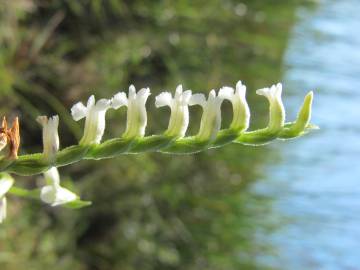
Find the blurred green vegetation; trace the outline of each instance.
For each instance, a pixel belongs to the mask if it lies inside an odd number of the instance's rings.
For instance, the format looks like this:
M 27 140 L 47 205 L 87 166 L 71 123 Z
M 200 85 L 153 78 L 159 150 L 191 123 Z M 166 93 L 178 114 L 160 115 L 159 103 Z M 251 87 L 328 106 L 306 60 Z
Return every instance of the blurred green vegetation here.
M 133 82 L 137 88 L 150 86 L 152 93 L 148 108 L 149 114 L 148 134 L 158 133 L 166 128 L 169 115 L 167 110 L 155 110 L 153 103 L 154 96 L 164 89 L 172 91 L 180 83 L 196 92 L 205 92 L 224 85 L 234 85 L 240 78 L 248 87 L 248 98 L 252 111 L 252 127 L 264 125 L 267 120 L 267 104 L 264 98 L 254 96 L 254 90 L 274 83 L 281 79 L 282 59 L 291 27 L 295 19 L 294 12 L 300 1 L 261 0 L 191 1 L 139 1 L 91 0 L 84 1 L 62 0 L 57 1 L 35 0 L 1 0 L 0 11 L 0 113 L 9 117 L 19 115 L 21 119 L 22 153 L 41 151 L 41 129 L 34 120 L 37 115 L 60 114 L 60 142 L 64 146 L 76 143 L 82 133 L 81 125 L 72 120 L 68 109 L 79 100 L 85 101 L 90 94 L 95 93 L 97 97 L 110 97 L 118 90 L 125 90 Z M 112 160 L 83 162 L 60 170 L 64 182 L 75 187 L 84 199 L 94 201 L 91 207 L 77 211 L 47 207 L 37 202 L 26 201 L 11 197 L 8 220 L 0 229 L 0 269 L 123 269 L 268 269 L 258 258 L 274 252 L 270 244 L 261 242 L 258 234 L 269 233 L 279 225 L 273 221 L 277 213 L 271 213 L 271 199 L 250 192 L 251 183 L 258 178 L 266 161 L 276 159 L 276 154 L 266 147 L 254 148 L 233 145 L 199 154 L 186 156 L 170 156 L 159 154 L 129 155 Z M 125 128 L 125 110 L 108 112 L 106 138 L 119 136 Z M 200 109 L 191 108 L 190 134 L 195 133 L 199 125 Z M 40 183 L 40 178 L 19 178 L 17 184 L 30 188 Z M 223 108 L 224 126 L 231 121 L 231 105 L 225 101 Z

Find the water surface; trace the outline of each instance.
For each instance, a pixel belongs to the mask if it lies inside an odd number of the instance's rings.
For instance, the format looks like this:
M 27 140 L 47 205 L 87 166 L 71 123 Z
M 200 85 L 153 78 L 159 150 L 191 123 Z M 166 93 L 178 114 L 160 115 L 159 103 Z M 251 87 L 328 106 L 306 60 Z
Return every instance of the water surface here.
M 258 192 L 269 194 L 277 200 L 274 206 L 281 214 L 286 223 L 271 240 L 278 249 L 278 256 L 267 258 L 276 268 L 285 269 L 359 269 L 360 265 L 360 187 L 359 183 L 360 177 L 359 157 L 360 151 L 359 129 L 360 103 L 360 38 L 359 34 L 360 24 L 359 14 L 360 2 L 355 0 L 341 1 L 321 1 L 315 10 L 303 9 L 298 10 L 299 21 L 293 30 L 285 61 L 287 69 L 284 80 L 287 89 L 284 97 L 289 114 L 293 116 L 306 89 L 315 91 L 313 122 L 321 127 L 320 131 L 296 141 L 274 144 L 274 148 L 281 148 L 281 161 L 267 166 L 267 180 L 256 186 Z

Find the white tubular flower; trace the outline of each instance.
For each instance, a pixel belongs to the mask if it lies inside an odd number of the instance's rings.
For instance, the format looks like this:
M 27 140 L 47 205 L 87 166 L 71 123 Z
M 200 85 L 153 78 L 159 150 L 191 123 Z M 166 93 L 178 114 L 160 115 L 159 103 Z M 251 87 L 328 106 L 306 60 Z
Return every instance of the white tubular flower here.
M 193 105 L 197 104 L 203 107 L 203 112 L 199 131 L 196 137 L 201 140 L 210 140 L 210 141 L 215 139 L 217 134 L 221 127 L 221 105 L 223 101 L 223 97 L 216 96 L 215 90 L 211 90 L 209 94 L 207 101 L 203 94 L 195 94 L 190 98 L 189 105 Z
M 7 200 L 5 196 L 6 194 L 12 186 L 14 182 L 13 178 L 10 175 L 3 173 L 0 176 L 0 223 L 1 223 L 6 219 L 7 213 Z
M 127 98 L 125 93 L 121 92 L 115 95 L 112 101 L 112 105 L 114 108 L 118 108 L 122 106 L 127 106 L 127 124 L 125 132 L 122 137 L 128 138 L 139 137 L 143 137 L 145 133 L 145 129 L 147 124 L 147 114 L 145 105 L 147 100 L 150 95 L 150 88 L 143 88 L 136 93 L 136 89 L 135 89 L 134 85 L 130 85 L 128 97 Z
M 184 137 L 189 123 L 189 112 L 188 107 L 190 99 L 192 94 L 191 90 L 187 90 L 183 92 L 183 88 L 182 85 L 178 85 L 173 99 L 171 93 L 167 92 L 163 92 L 158 95 L 155 100 L 155 105 L 157 108 L 165 106 L 169 106 L 171 110 L 171 114 L 167 131 L 166 130 L 165 135 L 172 136 L 180 137 Z
M 76 103 L 71 109 L 71 113 L 74 120 L 78 121 L 83 118 L 86 118 L 85 121 L 84 135 L 80 141 L 80 144 L 85 145 L 95 144 L 99 144 L 101 140 L 104 133 L 105 127 L 105 115 L 107 110 L 113 107 L 112 100 L 104 99 L 98 100 L 95 104 L 95 99 L 94 95 L 89 97 L 86 108 L 81 102 Z
M 226 87 L 228 86 L 222 87 L 219 91 L 218 96 L 224 99 L 228 100 L 232 103 L 233 111 L 233 119 L 230 128 L 239 131 L 239 132 L 244 131 L 249 127 L 250 115 L 250 110 L 245 97 L 246 91 L 246 86 L 242 84 L 239 80 L 236 85 L 236 91 L 231 87 Z
M 285 111 L 283 103 L 281 97 L 282 89 L 282 85 L 283 84 L 279 83 L 275 85 L 274 85 L 269 88 L 265 88 L 257 90 L 256 93 L 259 95 L 265 96 L 269 101 L 270 105 L 270 114 L 268 128 L 271 130 L 276 131 L 280 129 L 284 126 L 285 120 Z
M 47 185 L 43 187 L 42 187 L 40 195 L 41 200 L 46 203 L 51 205 L 52 206 L 56 206 L 68 203 L 73 201 L 77 199 L 78 198 L 76 194 L 75 194 L 69 190 L 60 186 L 60 178 L 59 173 L 56 167 L 53 167 L 44 173 L 44 177 L 47 183 Z
M 42 126 L 43 130 L 42 129 L 43 145 L 43 152 L 44 158 L 50 161 L 54 161 L 56 154 L 59 149 L 59 143 L 58 128 L 59 118 L 56 114 L 55 116 L 49 118 L 46 116 L 40 116 L 36 119 L 38 123 Z

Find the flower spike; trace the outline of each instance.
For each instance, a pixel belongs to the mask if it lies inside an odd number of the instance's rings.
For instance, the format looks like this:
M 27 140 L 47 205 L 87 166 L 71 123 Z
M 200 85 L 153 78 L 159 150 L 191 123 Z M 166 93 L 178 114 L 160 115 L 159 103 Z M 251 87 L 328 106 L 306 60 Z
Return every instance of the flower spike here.
M 126 138 L 143 137 L 145 134 L 145 130 L 147 123 L 146 101 L 150 95 L 150 88 L 143 88 L 136 93 L 135 85 L 130 85 L 128 97 L 126 97 L 125 93 L 121 92 L 115 95 L 112 101 L 114 108 L 117 108 L 121 106 L 127 106 L 127 123 L 125 132 L 122 137 Z
M 5 196 L 6 194 L 12 186 L 14 182 L 14 180 L 9 174 L 5 173 L 1 173 L 0 176 L 0 223 L 1 223 L 6 219 L 7 213 L 7 200 Z
M 269 88 L 265 88 L 257 90 L 256 93 L 259 95 L 265 96 L 269 101 L 270 105 L 269 112 L 270 113 L 268 127 L 269 131 L 276 132 L 280 131 L 284 125 L 285 121 L 285 111 L 283 103 L 281 98 L 282 90 L 282 85 L 283 84 L 279 83 L 275 85 L 274 85 Z
M 69 203 L 76 200 L 78 196 L 69 190 L 60 186 L 60 178 L 58 170 L 56 167 L 52 167 L 52 168 L 45 172 L 44 173 L 44 177 L 47 183 L 47 185 L 43 187 L 42 187 L 40 195 L 41 200 L 46 203 L 51 205 L 52 206 L 56 206 Z
M 56 115 L 49 118 L 46 116 L 41 116 L 37 117 L 37 122 L 41 125 L 43 129 L 42 133 L 43 141 L 43 152 L 44 158 L 50 162 L 52 162 L 55 160 L 56 154 L 59 149 L 59 142 L 58 129 L 59 119 L 58 115 Z
M 71 109 L 71 113 L 74 120 L 78 121 L 83 118 L 86 118 L 85 121 L 84 135 L 78 144 L 84 145 L 99 144 L 101 140 L 104 133 L 105 127 L 105 115 L 107 110 L 113 107 L 112 100 L 104 99 L 98 100 L 95 104 L 95 99 L 94 95 L 89 97 L 86 108 L 81 102 L 76 103 Z
M 192 94 L 191 90 L 187 90 L 183 92 L 183 88 L 182 85 L 178 85 L 173 99 L 171 93 L 167 92 L 162 92 L 156 97 L 155 104 L 157 108 L 165 106 L 169 106 L 171 110 L 171 114 L 169 122 L 168 128 L 165 133 L 165 135 L 172 137 L 172 136 L 180 138 L 184 137 L 189 123 L 189 112 L 188 107 L 190 99 Z
M 203 108 L 203 112 L 201 120 L 200 128 L 198 134 L 195 136 L 201 141 L 207 141 L 207 140 L 211 141 L 215 139 L 217 134 L 221 127 L 221 105 L 223 101 L 223 97 L 217 96 L 215 90 L 211 90 L 209 94 L 207 101 L 203 94 L 195 94 L 190 98 L 189 105 L 193 105 L 198 104 Z
M 233 88 L 225 86 L 220 89 L 218 96 L 228 100 L 232 103 L 233 109 L 233 119 L 230 128 L 239 132 L 247 130 L 249 126 L 250 116 L 250 110 L 247 102 L 245 97 L 246 91 L 246 86 L 242 84 L 239 80 L 236 85 L 236 92 Z

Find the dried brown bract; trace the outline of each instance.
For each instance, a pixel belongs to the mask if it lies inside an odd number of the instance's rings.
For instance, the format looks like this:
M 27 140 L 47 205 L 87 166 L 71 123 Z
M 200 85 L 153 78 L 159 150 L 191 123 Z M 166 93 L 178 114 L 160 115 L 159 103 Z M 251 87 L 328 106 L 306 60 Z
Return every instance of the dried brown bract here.
M 0 129 L 0 150 L 4 149 L 7 145 L 9 145 L 9 149 L 8 158 L 11 159 L 17 159 L 17 155 L 20 143 L 19 125 L 19 121 L 17 116 L 12 123 L 12 128 L 8 128 L 6 117 L 3 117 L 2 123 Z

